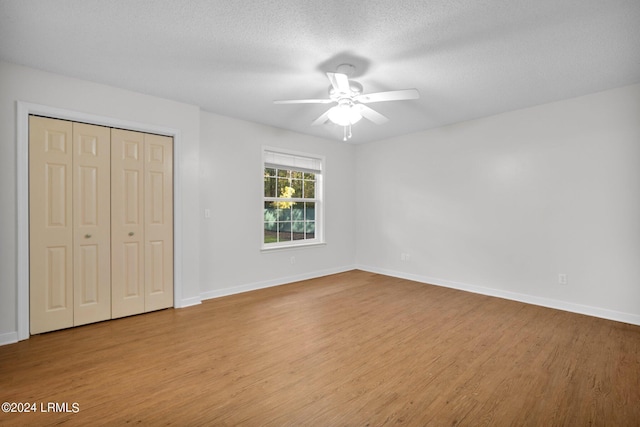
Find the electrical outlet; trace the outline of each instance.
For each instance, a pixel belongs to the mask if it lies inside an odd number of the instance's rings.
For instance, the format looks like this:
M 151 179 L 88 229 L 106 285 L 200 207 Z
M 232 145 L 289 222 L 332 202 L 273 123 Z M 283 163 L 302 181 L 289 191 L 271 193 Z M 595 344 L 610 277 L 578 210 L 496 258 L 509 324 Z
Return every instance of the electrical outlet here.
M 567 274 L 561 273 L 559 274 L 558 275 L 558 283 L 561 285 L 567 285 L 568 283 L 568 278 Z
M 296 263 L 296 259 L 295 256 L 291 256 L 290 259 L 290 264 L 293 265 Z
M 204 209 L 204 217 L 206 218 L 210 218 L 211 216 L 211 210 L 207 208 L 208 209 Z
M 401 258 L 400 256 L 401 261 L 405 262 L 409 261 L 410 257 L 411 256 L 407 253 L 401 253 Z

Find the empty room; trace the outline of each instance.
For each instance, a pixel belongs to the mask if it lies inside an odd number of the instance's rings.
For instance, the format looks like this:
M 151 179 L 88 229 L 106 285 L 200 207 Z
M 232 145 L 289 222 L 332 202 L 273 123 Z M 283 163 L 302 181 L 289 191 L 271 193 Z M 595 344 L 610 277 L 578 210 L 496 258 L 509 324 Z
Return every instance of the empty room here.
M 359 426 L 640 426 L 640 4 L 637 0 L 473 1 L 412 1 L 0 0 L 0 424 L 12 426 L 82 425 Z

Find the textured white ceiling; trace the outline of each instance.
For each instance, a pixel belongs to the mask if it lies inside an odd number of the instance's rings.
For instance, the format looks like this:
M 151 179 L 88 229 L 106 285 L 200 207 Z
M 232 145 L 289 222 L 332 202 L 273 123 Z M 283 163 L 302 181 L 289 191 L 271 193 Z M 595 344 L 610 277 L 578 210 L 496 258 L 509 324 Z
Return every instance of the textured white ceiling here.
M 212 112 L 331 139 L 339 139 L 343 129 L 331 124 L 313 127 L 309 124 L 327 109 L 327 105 L 272 105 L 274 99 L 327 97 L 328 83 L 324 73 L 347 61 L 357 66 L 355 79 L 364 85 L 364 93 L 417 87 L 421 94 L 420 100 L 369 104 L 391 120 L 381 126 L 362 120 L 353 127 L 353 143 L 372 141 L 634 83 L 640 82 L 640 0 L 326 0 L 322 1 L 302 0 L 0 0 L 0 59 L 53 72 L 193 104 Z

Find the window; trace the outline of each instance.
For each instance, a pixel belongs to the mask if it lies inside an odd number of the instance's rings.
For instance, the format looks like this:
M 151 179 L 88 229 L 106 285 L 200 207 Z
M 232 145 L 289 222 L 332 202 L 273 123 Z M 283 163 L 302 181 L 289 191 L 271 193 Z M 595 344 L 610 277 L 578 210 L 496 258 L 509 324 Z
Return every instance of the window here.
M 320 243 L 322 240 L 322 159 L 305 155 L 268 150 L 264 150 L 263 173 L 264 184 L 263 199 L 263 249 Z

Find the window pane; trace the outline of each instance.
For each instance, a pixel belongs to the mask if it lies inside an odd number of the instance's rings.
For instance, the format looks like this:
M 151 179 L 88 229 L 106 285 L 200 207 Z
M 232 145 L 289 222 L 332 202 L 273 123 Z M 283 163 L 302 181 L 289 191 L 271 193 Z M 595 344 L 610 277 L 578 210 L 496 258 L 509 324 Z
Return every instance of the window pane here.
M 304 173 L 304 179 L 309 180 L 315 180 L 315 174 L 313 173 Z
M 277 192 L 276 197 L 285 197 L 286 192 L 285 188 L 289 186 L 289 180 L 285 178 L 279 178 L 281 177 L 277 178 Z
M 306 198 L 315 198 L 315 181 L 304 180 L 304 193 L 303 197 Z
M 280 242 L 287 241 L 291 241 L 292 239 L 291 227 L 291 223 L 289 222 L 278 223 L 278 241 Z
M 293 204 L 291 212 L 291 219 L 294 221 L 302 221 L 305 219 L 304 214 L 304 207 L 305 203 L 298 202 Z
M 292 239 L 295 240 L 303 240 L 305 237 L 304 228 L 304 222 L 302 221 L 292 222 Z
M 290 221 L 291 219 L 291 208 L 286 208 L 284 209 L 277 209 L 277 217 L 278 221 Z M 284 204 L 284 202 L 275 202 L 280 204 Z
M 265 168 L 264 171 L 264 176 L 267 177 L 272 177 L 276 176 L 276 169 L 274 168 Z
M 313 202 L 306 202 L 305 205 L 305 219 L 308 220 L 315 220 L 315 203 Z
M 278 222 L 278 231 L 281 232 L 290 232 L 291 230 L 291 222 Z
M 278 235 L 278 242 L 282 242 L 291 241 L 291 232 L 289 231 L 280 231 Z
M 277 230 L 275 229 L 275 225 L 274 223 L 273 229 L 269 227 L 265 223 L 264 236 L 264 243 L 273 243 L 277 242 Z
M 279 177 L 288 178 L 290 172 L 284 169 L 277 169 L 277 176 Z
M 293 180 L 286 178 L 277 178 L 277 192 L 276 197 L 281 198 L 290 198 L 297 197 L 296 190 L 293 186 Z M 291 207 L 288 205 L 282 205 L 279 207 Z
M 303 181 L 299 179 L 293 179 L 291 182 L 291 186 L 294 190 L 291 196 L 292 197 L 303 197 Z
M 291 178 L 298 179 L 302 179 L 303 177 L 303 173 L 298 171 L 291 171 Z
M 313 221 L 306 221 L 305 224 L 305 229 L 306 237 L 307 239 L 311 239 L 315 238 L 315 222 Z
M 264 180 L 264 196 L 267 197 L 276 197 L 276 178 L 272 177 L 265 177 Z
M 277 209 L 274 207 L 272 202 L 265 202 L 264 205 L 264 219 L 265 223 L 274 224 L 276 224 L 275 223 L 277 219 Z

